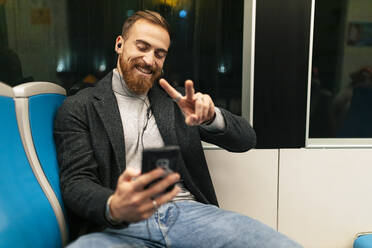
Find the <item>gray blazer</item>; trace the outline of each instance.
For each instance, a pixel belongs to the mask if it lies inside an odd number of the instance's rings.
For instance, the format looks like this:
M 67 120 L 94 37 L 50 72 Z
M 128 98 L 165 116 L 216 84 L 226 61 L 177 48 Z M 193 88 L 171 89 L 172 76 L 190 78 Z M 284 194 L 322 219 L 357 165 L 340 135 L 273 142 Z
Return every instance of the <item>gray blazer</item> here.
M 105 207 L 107 199 L 114 191 L 119 176 L 126 168 L 124 134 L 117 102 L 112 90 L 112 71 L 94 87 L 82 90 L 75 95 L 67 98 L 58 111 L 54 128 L 54 133 L 60 169 L 60 184 L 63 197 L 68 213 L 72 238 L 85 233 L 101 230 L 110 225 L 105 218 Z M 178 170 L 185 186 L 195 197 L 197 201 L 204 203 L 218 205 L 202 147 L 201 140 L 214 144 L 233 152 L 244 152 L 255 146 L 256 140 L 255 132 L 246 120 L 223 109 L 221 111 L 226 123 L 226 131 L 218 133 L 212 133 L 196 126 L 190 127 L 185 124 L 183 115 L 179 108 L 159 85 L 155 84 L 149 92 L 149 98 L 154 116 L 165 145 L 176 145 L 180 147 L 181 155 L 178 160 Z

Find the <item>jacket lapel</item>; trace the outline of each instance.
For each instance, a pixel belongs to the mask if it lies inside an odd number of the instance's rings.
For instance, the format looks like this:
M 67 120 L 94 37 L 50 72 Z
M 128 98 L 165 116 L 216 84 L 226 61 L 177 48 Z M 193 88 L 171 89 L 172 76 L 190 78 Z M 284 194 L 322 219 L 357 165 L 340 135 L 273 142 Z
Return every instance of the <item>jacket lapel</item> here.
M 116 162 L 120 167 L 122 172 L 125 167 L 126 161 L 125 146 L 123 128 L 120 116 L 120 114 L 117 102 L 112 90 L 112 73 L 110 73 L 97 84 L 94 95 L 96 99 L 93 104 L 98 114 L 101 119 L 111 143 L 114 151 Z M 174 109 L 175 105 L 171 98 L 163 91 L 157 82 L 149 92 L 149 97 L 151 108 L 155 118 L 157 126 L 165 144 L 166 145 L 178 145 L 175 127 L 175 120 Z
M 159 130 L 165 144 L 166 145 L 176 145 L 180 147 L 181 151 L 178 158 L 176 171 L 178 171 L 185 182 L 185 185 L 190 189 L 195 188 L 192 182 L 192 180 L 188 171 L 186 168 L 185 163 L 182 157 L 183 151 L 186 146 L 184 143 L 186 139 L 182 138 L 177 138 L 176 125 L 176 119 L 175 114 L 178 107 L 163 89 L 156 83 L 149 93 L 149 99 L 152 107 L 151 107 Z
M 119 166 L 120 171 L 124 171 L 126 162 L 125 155 L 125 146 L 123 129 L 119 110 L 118 106 L 117 101 L 113 92 L 112 87 L 112 77 L 113 73 L 109 73 L 108 75 L 97 84 L 95 93 L 94 95 L 96 99 L 93 104 L 98 114 L 101 119 L 108 136 L 112 145 L 115 156 L 116 162 Z M 94 130 L 99 132 L 100 130 Z
M 177 139 L 175 127 L 174 103 L 171 98 L 167 95 L 165 91 L 164 92 L 156 82 L 153 87 L 149 92 L 149 98 L 151 105 L 151 109 L 155 117 L 156 123 L 165 144 L 166 145 L 177 145 Z

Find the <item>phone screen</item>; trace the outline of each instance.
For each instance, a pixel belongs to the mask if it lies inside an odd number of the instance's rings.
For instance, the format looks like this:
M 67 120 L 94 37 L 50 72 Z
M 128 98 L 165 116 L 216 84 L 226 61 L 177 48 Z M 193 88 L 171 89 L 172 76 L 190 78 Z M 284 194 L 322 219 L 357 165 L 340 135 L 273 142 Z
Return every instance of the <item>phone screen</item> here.
M 162 178 L 155 180 L 145 187 L 146 188 L 150 187 L 153 184 L 159 181 L 166 176 L 171 173 L 177 171 L 177 160 L 180 152 L 178 146 L 165 146 L 160 148 L 150 148 L 144 149 L 142 159 L 142 174 L 150 171 L 156 168 L 160 167 L 165 171 L 165 175 Z M 175 184 L 167 188 L 165 192 L 170 192 L 174 187 Z

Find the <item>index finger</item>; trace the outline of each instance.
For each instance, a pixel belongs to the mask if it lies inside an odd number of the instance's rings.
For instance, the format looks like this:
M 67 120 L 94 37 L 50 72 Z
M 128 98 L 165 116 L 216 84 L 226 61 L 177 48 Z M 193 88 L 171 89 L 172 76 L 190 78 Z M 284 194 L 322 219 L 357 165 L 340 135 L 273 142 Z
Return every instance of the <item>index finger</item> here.
M 129 167 L 121 174 L 120 178 L 119 176 L 119 181 L 121 180 L 126 181 L 128 182 L 132 180 L 140 175 L 140 171 L 136 169 Z
M 147 185 L 156 179 L 161 177 L 164 176 L 164 170 L 160 168 L 157 168 L 149 172 L 142 174 L 134 181 L 133 180 L 133 185 L 136 190 L 141 190 Z
M 180 93 L 169 84 L 166 80 L 162 78 L 162 79 L 159 80 L 159 83 L 160 85 L 167 93 L 172 99 L 176 99 L 183 96 L 182 95 L 181 93 Z

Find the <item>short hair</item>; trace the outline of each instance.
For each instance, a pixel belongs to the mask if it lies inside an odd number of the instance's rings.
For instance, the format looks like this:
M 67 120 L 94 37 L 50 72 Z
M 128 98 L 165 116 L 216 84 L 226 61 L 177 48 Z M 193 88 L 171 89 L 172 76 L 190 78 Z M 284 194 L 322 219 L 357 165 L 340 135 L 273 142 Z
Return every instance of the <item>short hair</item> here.
M 131 16 L 124 21 L 122 28 L 122 36 L 125 41 L 128 37 L 128 34 L 130 29 L 134 23 L 141 19 L 144 19 L 150 22 L 160 26 L 164 28 L 168 33 L 170 38 L 171 37 L 171 33 L 170 26 L 164 17 L 163 17 L 158 13 L 154 11 L 145 10 L 143 11 L 138 11 L 136 12 Z

